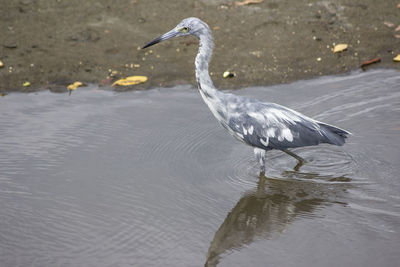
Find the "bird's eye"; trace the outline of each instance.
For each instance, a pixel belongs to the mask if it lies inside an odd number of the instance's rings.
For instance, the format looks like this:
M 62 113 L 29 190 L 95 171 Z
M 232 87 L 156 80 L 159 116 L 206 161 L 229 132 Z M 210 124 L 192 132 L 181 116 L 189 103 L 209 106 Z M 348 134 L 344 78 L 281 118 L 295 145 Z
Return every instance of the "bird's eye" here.
M 189 30 L 189 28 L 187 27 L 183 27 L 179 30 L 183 33 L 187 33 Z

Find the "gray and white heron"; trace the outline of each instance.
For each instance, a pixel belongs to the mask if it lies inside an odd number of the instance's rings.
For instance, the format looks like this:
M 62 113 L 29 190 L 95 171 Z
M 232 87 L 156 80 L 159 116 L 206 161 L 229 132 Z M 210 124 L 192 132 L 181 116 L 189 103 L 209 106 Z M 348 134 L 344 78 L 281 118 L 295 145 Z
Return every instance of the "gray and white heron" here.
M 321 143 L 326 143 L 340 146 L 344 144 L 349 132 L 339 128 L 313 119 L 286 107 L 273 103 L 269 103 L 261 102 L 257 100 L 218 91 L 215 87 L 209 75 L 208 68 L 211 59 L 213 48 L 213 40 L 209 26 L 204 22 L 197 18 L 192 17 L 183 20 L 175 27 L 168 32 L 145 45 L 143 49 L 163 41 L 176 37 L 192 35 L 196 36 L 199 40 L 199 49 L 195 61 L 195 70 L 198 89 L 203 99 L 213 114 L 223 127 L 229 131 L 235 138 L 253 147 L 255 155 L 261 167 L 261 173 L 265 173 L 265 162 L 266 152 L 273 149 L 280 150 L 296 158 L 300 163 L 305 160 L 287 149 L 292 148 L 317 145 Z

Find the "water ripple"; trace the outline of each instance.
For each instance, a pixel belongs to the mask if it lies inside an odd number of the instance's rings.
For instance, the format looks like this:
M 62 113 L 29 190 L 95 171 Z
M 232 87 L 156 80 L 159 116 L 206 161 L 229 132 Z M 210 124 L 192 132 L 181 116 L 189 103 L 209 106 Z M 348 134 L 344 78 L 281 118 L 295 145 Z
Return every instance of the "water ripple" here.
M 370 249 L 397 253 L 396 248 L 400 202 L 398 173 L 399 141 L 397 117 L 399 108 L 399 73 L 378 71 L 265 88 L 249 89 L 237 92 L 284 104 L 329 123 L 339 122 L 340 126 L 355 133 L 344 147 L 322 146 L 295 149 L 307 162 L 296 170 L 296 160 L 281 151 L 270 151 L 267 155 L 267 178 L 258 178 L 259 167 L 251 149 L 233 139 L 218 125 L 193 87 L 163 88 L 143 92 L 115 93 L 97 90 L 94 86 L 81 89 L 70 96 L 43 92 L 37 94 L 12 94 L 0 99 L 0 249 L 6 266 L 28 265 L 45 266 L 175 266 L 202 265 L 208 249 L 221 261 L 248 248 L 258 257 L 279 260 L 289 250 L 300 249 L 301 254 L 308 255 L 318 249 L 331 255 L 372 254 L 363 244 L 368 243 Z M 309 239 L 307 246 L 290 247 Z M 346 245 L 331 247 L 332 242 Z

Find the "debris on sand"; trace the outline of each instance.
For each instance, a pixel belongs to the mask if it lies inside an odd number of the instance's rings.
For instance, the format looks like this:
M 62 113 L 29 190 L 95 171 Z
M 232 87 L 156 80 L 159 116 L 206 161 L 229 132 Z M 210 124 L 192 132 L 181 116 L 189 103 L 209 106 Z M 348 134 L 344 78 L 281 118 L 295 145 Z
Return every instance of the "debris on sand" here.
M 123 79 L 118 80 L 113 83 L 112 86 L 118 85 L 119 86 L 127 86 L 134 85 L 146 82 L 147 81 L 147 77 L 145 76 L 130 76 Z
M 237 2 L 234 3 L 238 6 L 241 6 L 253 4 L 258 4 L 263 2 L 265 0 L 246 0 L 242 2 L 235 1 Z
M 76 90 L 77 87 L 83 86 L 83 83 L 78 81 L 76 82 L 74 82 L 74 83 L 67 86 L 67 89 L 71 91 L 72 90 Z
M 236 76 L 236 74 L 232 72 L 228 71 L 225 71 L 223 74 L 223 78 L 232 78 Z
M 384 24 L 388 27 L 390 28 L 394 26 L 395 25 L 391 22 L 385 21 Z
M 76 90 L 78 86 L 79 87 L 83 86 L 85 85 L 81 82 L 77 81 L 78 82 L 74 82 L 74 83 L 67 86 L 67 88 L 69 91 L 69 95 L 71 95 L 72 91 Z
M 335 45 L 333 49 L 333 53 L 336 53 L 341 52 L 347 50 L 348 46 L 347 44 L 338 44 L 336 45 Z
M 375 58 L 367 61 L 365 61 L 361 64 L 361 68 L 363 68 L 369 65 L 376 63 L 381 62 L 381 58 Z

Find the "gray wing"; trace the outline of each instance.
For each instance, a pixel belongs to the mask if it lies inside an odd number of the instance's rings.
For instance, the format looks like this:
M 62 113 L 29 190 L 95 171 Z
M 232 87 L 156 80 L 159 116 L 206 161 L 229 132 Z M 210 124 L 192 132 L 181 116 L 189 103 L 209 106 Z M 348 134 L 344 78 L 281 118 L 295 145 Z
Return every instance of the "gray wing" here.
M 295 111 L 276 104 L 268 103 L 252 102 L 247 104 L 245 112 L 237 112 L 235 116 L 231 116 L 228 121 L 228 125 L 238 138 L 249 145 L 267 150 L 272 149 L 283 149 L 306 146 L 316 145 L 327 141 L 317 121 L 314 120 Z

